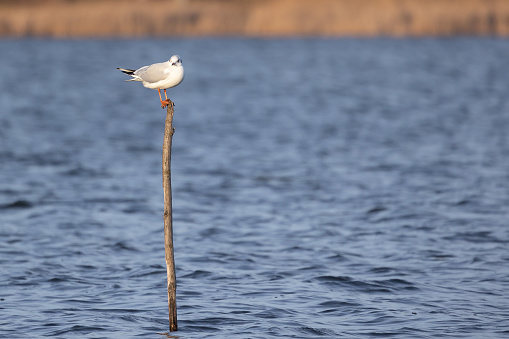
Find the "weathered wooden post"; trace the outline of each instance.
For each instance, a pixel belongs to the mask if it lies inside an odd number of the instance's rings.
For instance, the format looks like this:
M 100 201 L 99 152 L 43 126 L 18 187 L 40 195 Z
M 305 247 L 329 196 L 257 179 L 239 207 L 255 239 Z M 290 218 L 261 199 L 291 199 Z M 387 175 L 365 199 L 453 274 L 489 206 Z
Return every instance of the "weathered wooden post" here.
M 162 63 L 158 63 L 142 67 L 136 70 L 130 69 L 116 68 L 132 77 L 129 81 L 138 81 L 142 82 L 144 87 L 158 90 L 158 92 L 162 108 L 167 107 L 167 114 L 165 124 L 165 128 L 163 146 L 162 166 L 164 201 L 164 233 L 165 257 L 167 268 L 167 283 L 169 314 L 169 323 L 170 331 L 177 331 L 176 288 L 176 279 L 174 257 L 172 218 L 171 168 L 171 152 L 172 138 L 174 131 L 172 124 L 174 109 L 174 103 L 167 96 L 166 90 L 180 84 L 184 77 L 184 70 L 181 59 L 178 55 L 174 55 L 167 61 Z M 162 100 L 161 89 L 164 90 L 165 100 Z
M 165 124 L 163 147 L 162 166 L 164 200 L 164 235 L 165 257 L 167 268 L 167 288 L 168 296 L 169 318 L 169 327 L 171 332 L 178 330 L 177 321 L 176 292 L 176 280 L 174 254 L 173 240 L 172 209 L 171 176 L 171 152 L 172 138 L 174 131 L 172 124 L 174 109 L 174 104 L 168 99 L 167 114 Z

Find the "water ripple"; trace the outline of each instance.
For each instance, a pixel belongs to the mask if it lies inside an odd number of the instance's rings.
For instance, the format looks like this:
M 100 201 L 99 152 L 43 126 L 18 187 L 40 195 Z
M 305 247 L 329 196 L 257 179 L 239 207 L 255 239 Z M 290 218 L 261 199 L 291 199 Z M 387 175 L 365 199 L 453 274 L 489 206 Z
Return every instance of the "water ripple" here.
M 338 338 L 400 337 L 405 338 L 501 338 L 509 333 L 506 296 L 508 288 L 509 141 L 508 132 L 509 44 L 503 39 L 229 39 L 117 40 L 67 40 L 25 39 L 0 41 L 0 63 L 5 65 L 0 82 L 0 180 L 0 312 L 0 338 L 46 337 L 129 338 Z M 187 74 L 185 82 L 168 92 L 176 103 L 172 157 L 172 179 L 179 332 L 168 334 L 166 268 L 164 256 L 161 173 L 161 148 L 165 111 L 158 107 L 157 94 L 133 83 L 125 83 L 115 67 L 132 67 L 168 58 L 168 47 L 183 56 Z M 25 100 L 19 100 L 20 93 L 31 93 Z

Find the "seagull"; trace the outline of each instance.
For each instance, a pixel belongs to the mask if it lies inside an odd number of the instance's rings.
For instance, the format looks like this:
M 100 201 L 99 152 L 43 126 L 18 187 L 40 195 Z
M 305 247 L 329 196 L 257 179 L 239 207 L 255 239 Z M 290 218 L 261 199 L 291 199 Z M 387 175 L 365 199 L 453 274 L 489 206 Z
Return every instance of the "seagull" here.
M 157 63 L 151 65 L 142 67 L 136 70 L 117 68 L 124 73 L 129 75 L 133 78 L 125 81 L 141 81 L 144 87 L 158 90 L 162 108 L 164 108 L 169 105 L 174 103 L 169 99 L 167 97 L 166 89 L 174 87 L 180 84 L 184 77 L 184 70 L 181 58 L 177 55 L 173 55 L 167 62 Z M 165 98 L 163 102 L 160 91 L 162 88 L 164 90 Z

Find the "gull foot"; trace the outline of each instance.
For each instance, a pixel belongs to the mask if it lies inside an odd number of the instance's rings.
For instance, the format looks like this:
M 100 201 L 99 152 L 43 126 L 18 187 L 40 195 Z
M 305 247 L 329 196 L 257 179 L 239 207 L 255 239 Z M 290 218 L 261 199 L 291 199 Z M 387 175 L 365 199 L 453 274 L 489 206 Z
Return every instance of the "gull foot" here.
M 171 105 L 172 108 L 174 105 L 174 103 L 169 99 L 165 99 L 167 100 L 161 101 L 161 107 L 164 109 L 166 106 Z

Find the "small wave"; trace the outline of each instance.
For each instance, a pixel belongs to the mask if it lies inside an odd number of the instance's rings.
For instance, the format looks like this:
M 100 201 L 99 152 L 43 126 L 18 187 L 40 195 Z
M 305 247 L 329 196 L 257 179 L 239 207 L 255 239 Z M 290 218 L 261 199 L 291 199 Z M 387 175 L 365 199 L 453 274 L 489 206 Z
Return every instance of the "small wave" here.
M 251 322 L 248 320 L 239 319 L 228 317 L 208 317 L 210 318 L 196 319 L 195 322 L 198 323 L 207 325 L 215 325 L 219 326 L 238 324 L 245 324 Z
M 297 331 L 304 334 L 314 336 L 333 336 L 337 335 L 337 333 L 329 329 L 311 327 L 307 326 L 305 327 L 299 327 Z
M 279 319 L 285 317 L 294 313 L 294 312 L 285 309 L 272 307 L 271 308 L 255 314 L 255 317 L 267 319 Z
M 200 325 L 197 321 L 190 322 L 180 321 L 179 324 L 179 331 L 184 331 L 192 333 L 193 332 L 200 332 L 204 333 L 213 332 L 217 332 L 221 330 L 221 328 L 219 327 L 207 326 Z M 190 325 L 186 323 L 188 323 L 193 323 Z M 170 335 L 169 338 L 173 338 Z
M 82 202 L 89 203 L 109 204 L 124 203 L 138 203 L 147 201 L 145 199 L 129 198 L 92 198 L 90 199 L 86 199 Z
M 16 156 L 16 160 L 29 165 L 44 166 L 60 166 L 68 163 L 69 159 L 70 158 L 68 154 L 61 153 L 57 153 L 51 152 L 53 153 L 40 153 L 28 154 L 20 156 Z
M 30 208 L 34 206 L 33 203 L 30 202 L 26 200 L 18 200 L 14 202 L 1 205 L 0 204 L 0 209 L 19 209 Z
M 369 214 L 373 214 L 385 211 L 387 210 L 387 208 L 382 206 L 377 206 L 372 208 L 365 213 Z
M 368 270 L 372 273 L 379 274 L 391 273 L 394 273 L 395 270 L 393 268 L 387 267 L 378 267 Z
M 208 271 L 202 270 L 197 270 L 193 272 L 182 276 L 182 278 L 202 278 L 207 277 L 212 275 L 212 273 Z
M 79 166 L 63 172 L 62 174 L 66 176 L 75 177 L 87 177 L 92 178 L 103 177 L 107 177 L 108 175 L 104 172 L 89 168 Z
M 113 245 L 113 249 L 117 250 L 117 249 L 121 250 L 137 252 L 139 250 L 133 246 L 130 245 L 123 241 L 119 241 Z
M 412 283 L 402 279 L 394 278 L 392 279 L 382 280 L 378 280 L 374 281 L 375 283 L 380 285 L 381 286 L 385 286 L 390 287 L 393 289 L 402 290 L 400 289 L 415 290 L 419 289 L 412 284 Z
M 331 300 L 333 301 L 328 301 L 320 303 L 319 306 L 324 307 L 332 307 L 336 308 L 351 307 L 357 307 L 361 306 L 361 304 L 352 302 L 341 301 L 337 301 Z
M 143 277 L 153 275 L 160 275 L 164 276 L 166 273 L 166 267 L 165 267 L 161 265 L 150 265 L 150 266 L 139 269 L 129 273 L 129 277 L 133 278 L 136 277 Z
M 416 290 L 417 288 L 411 283 L 402 279 L 393 279 L 369 281 L 364 281 L 356 280 L 347 276 L 321 276 L 321 277 L 314 278 L 321 283 L 330 286 L 338 286 L 355 289 L 361 292 L 370 293 L 392 293 L 401 290 Z
M 473 243 L 505 243 L 509 242 L 509 239 L 502 239 L 494 235 L 489 231 L 478 231 L 476 232 L 459 232 L 452 236 L 443 237 L 446 240 L 460 240 Z
M 74 325 L 72 327 L 52 332 L 50 335 L 52 336 L 56 336 L 71 333 L 74 335 L 86 335 L 95 332 L 101 331 L 105 331 L 106 329 L 102 327 L 94 326 L 90 326 Z

